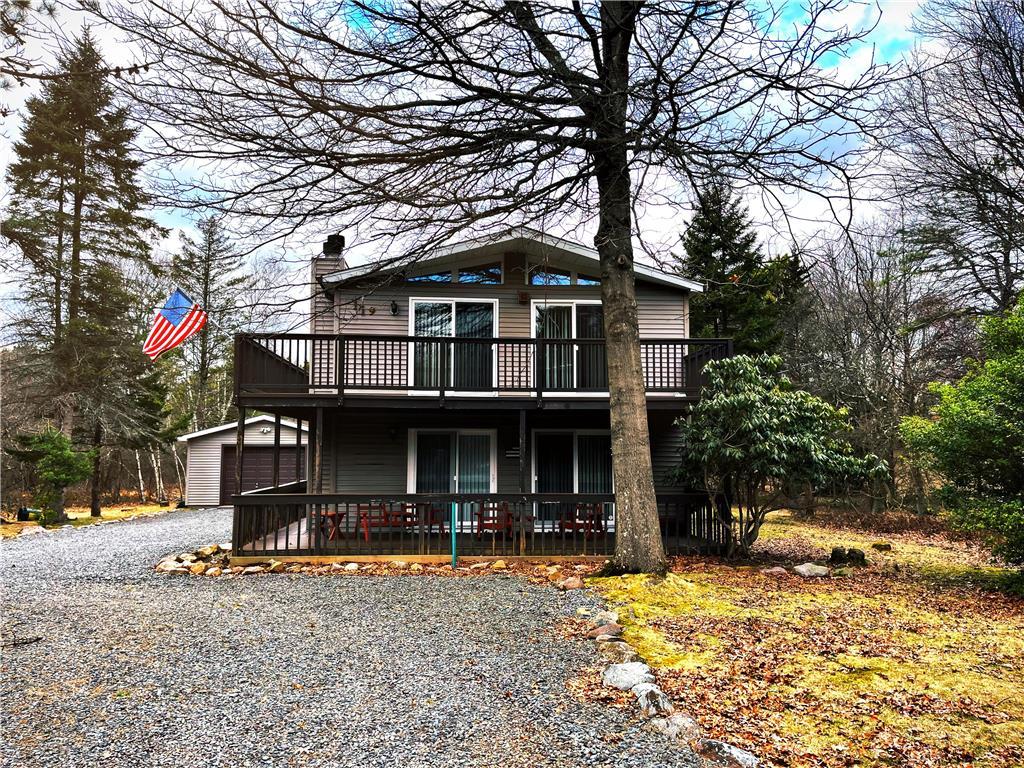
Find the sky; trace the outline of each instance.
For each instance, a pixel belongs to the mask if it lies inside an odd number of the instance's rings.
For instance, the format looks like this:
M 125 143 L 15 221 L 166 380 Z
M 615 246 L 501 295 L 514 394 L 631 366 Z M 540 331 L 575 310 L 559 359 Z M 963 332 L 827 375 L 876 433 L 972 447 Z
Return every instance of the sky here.
M 835 62 L 838 74 L 860 71 L 871 57 L 885 61 L 896 61 L 907 53 L 917 42 L 910 26 L 921 0 L 882 0 L 877 5 L 870 2 L 850 5 L 839 20 L 856 27 L 877 18 L 877 25 L 868 42 L 859 46 L 848 59 Z M 790 249 L 793 234 L 798 239 L 812 238 L 830 216 L 825 202 L 807 195 L 790 196 L 786 201 L 786 209 L 792 215 L 787 227 L 779 227 L 780 217 L 764 204 L 760 196 L 751 193 L 746 200 L 769 252 L 780 252 Z M 133 62 L 131 45 L 122 40 L 117 32 L 104 26 L 83 13 L 61 9 L 48 36 L 33 43 L 29 53 L 45 64 L 55 61 L 58 37 L 74 35 L 88 24 L 111 65 L 127 65 Z M 18 135 L 24 102 L 38 87 L 30 83 L 0 94 L 5 104 L 13 110 L 0 129 L 0 170 L 5 168 L 11 157 L 11 148 Z M 644 207 L 639 224 L 645 238 L 661 243 L 676 242 L 681 228 L 678 211 L 663 206 L 652 205 Z M 184 211 L 171 208 L 160 208 L 152 212 L 153 217 L 171 232 L 159 245 L 158 252 L 166 256 L 180 248 L 180 232 L 195 233 L 190 216 Z M 299 265 L 320 246 L 318 242 L 294 243 L 288 245 L 287 251 L 276 254 Z M 353 233 L 348 233 L 351 245 L 348 255 L 350 262 L 358 263 L 365 258 Z M 791 16 L 797 19 L 802 12 L 803 2 L 791 2 Z M 874 213 L 867 207 L 863 207 L 856 212 L 861 217 Z M 5 186 L 0 199 L 0 205 L 6 205 L 8 194 Z M 10 286 L 0 286 L 0 297 L 9 292 Z

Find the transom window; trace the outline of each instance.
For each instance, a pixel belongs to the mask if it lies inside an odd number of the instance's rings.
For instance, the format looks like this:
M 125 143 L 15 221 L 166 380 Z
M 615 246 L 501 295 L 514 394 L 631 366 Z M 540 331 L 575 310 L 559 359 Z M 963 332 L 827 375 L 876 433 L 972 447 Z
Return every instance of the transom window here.
M 499 261 L 498 263 L 484 265 L 460 268 L 458 281 L 462 283 L 498 285 L 502 283 L 502 266 Z
M 567 285 L 571 285 L 571 273 L 567 271 L 545 266 L 535 266 L 529 269 L 529 284 L 534 285 L 548 286 Z
M 452 282 L 452 273 L 450 269 L 449 271 L 431 273 L 420 275 L 409 276 L 405 279 L 409 282 L 418 283 L 448 283 Z

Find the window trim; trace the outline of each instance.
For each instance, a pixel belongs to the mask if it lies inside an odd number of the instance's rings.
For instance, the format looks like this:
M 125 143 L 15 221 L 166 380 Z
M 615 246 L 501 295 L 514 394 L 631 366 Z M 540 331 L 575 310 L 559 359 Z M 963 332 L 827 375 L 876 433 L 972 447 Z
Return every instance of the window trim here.
M 483 434 L 489 436 L 489 459 L 490 463 L 489 482 L 489 494 L 497 493 L 497 475 L 498 471 L 497 454 L 497 429 L 425 428 L 407 428 L 407 493 L 416 495 L 418 435 L 422 433 L 455 435 L 455 464 L 456 474 L 449 480 L 454 480 L 454 484 L 458 489 L 458 437 L 462 435 L 479 435 Z

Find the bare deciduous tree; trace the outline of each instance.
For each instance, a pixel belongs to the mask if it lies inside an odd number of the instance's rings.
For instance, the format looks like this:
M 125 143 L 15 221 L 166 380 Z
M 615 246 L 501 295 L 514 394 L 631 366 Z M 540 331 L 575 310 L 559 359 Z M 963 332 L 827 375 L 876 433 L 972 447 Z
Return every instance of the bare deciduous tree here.
M 942 275 L 959 302 L 958 310 L 969 313 L 1004 312 L 1012 307 L 1024 283 L 1024 3 L 1019 0 L 931 0 L 918 17 L 919 30 L 940 53 L 920 53 L 915 75 L 892 90 L 888 108 L 890 133 L 886 145 L 897 161 L 894 176 L 897 194 L 917 214 L 911 222 L 923 269 Z
M 833 67 L 869 30 L 847 28 L 840 17 L 846 0 L 814 0 L 795 21 L 784 4 L 715 0 L 651 3 L 464 2 L 448 4 L 314 0 L 212 0 L 202 3 L 156 0 L 144 3 L 85 4 L 130 35 L 146 60 L 160 58 L 160 65 L 131 83 L 149 127 L 159 135 L 159 151 L 190 164 L 174 188 L 178 200 L 193 200 L 258 223 L 253 230 L 271 239 L 315 221 L 334 230 L 361 222 L 385 241 L 402 240 L 406 258 L 472 229 L 478 234 L 510 225 L 596 224 L 608 357 L 614 481 L 617 495 L 617 568 L 655 572 L 664 568 L 647 436 L 646 397 L 640 362 L 634 276 L 634 240 L 640 233 L 634 210 L 667 183 L 687 189 L 714 174 L 763 189 L 848 190 L 849 150 L 872 117 L 870 94 L 891 72 L 871 65 L 856 74 Z

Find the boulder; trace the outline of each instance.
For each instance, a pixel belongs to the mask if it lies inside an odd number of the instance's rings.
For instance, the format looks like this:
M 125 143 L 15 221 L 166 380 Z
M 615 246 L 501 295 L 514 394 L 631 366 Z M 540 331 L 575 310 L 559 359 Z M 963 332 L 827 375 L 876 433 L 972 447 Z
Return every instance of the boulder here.
M 413 563 L 410 567 L 410 572 L 423 572 L 423 565 L 419 563 Z
M 582 579 L 576 576 L 572 576 L 557 583 L 560 590 L 571 590 L 582 589 L 584 586 Z
M 608 623 L 590 630 L 586 636 L 589 639 L 596 639 L 603 636 L 617 637 L 622 635 L 624 627 L 616 623 Z
M 833 577 L 843 578 L 852 576 L 855 574 L 855 570 L 853 568 L 846 566 L 836 569 L 832 573 Z
M 173 557 L 168 557 L 158 563 L 155 569 L 157 572 L 166 573 L 180 573 L 187 572 L 187 569 Z
M 402 569 L 408 567 L 408 563 L 405 561 L 397 560 L 392 562 L 392 564 L 395 568 Z
M 616 638 L 610 638 L 610 641 L 600 642 L 597 647 L 599 655 L 608 662 L 614 664 L 619 664 L 638 661 L 639 657 L 636 651 L 628 644 L 624 642 L 618 642 Z
M 477 562 L 470 565 L 469 570 L 476 571 L 488 568 L 490 564 L 485 561 Z
M 202 575 L 207 569 L 209 567 L 207 563 L 200 562 L 196 562 L 191 564 L 188 568 L 189 572 L 194 575 Z
M 498 560 L 491 563 L 490 568 L 493 570 L 504 570 L 508 568 L 507 563 L 503 560 Z
M 607 624 L 617 624 L 619 616 L 616 612 L 608 610 L 603 610 L 594 615 L 592 619 L 594 626 L 599 626 Z
M 211 544 L 196 551 L 195 554 L 201 558 L 208 558 L 220 552 L 221 548 L 219 544 Z
M 349 562 L 344 565 L 344 570 L 350 572 L 359 570 L 359 564 L 355 562 Z
M 285 571 L 285 563 L 281 562 L 282 561 L 271 560 L 268 565 L 266 569 L 268 572 L 275 573 L 279 573 Z
M 761 764 L 759 759 L 751 753 L 721 741 L 709 739 L 700 739 L 696 745 L 696 752 L 707 761 L 707 763 L 718 768 L 758 768 Z
M 807 578 L 814 578 L 827 577 L 829 574 L 829 570 L 827 567 L 818 565 L 813 563 L 804 563 L 793 568 L 793 572 L 802 577 Z
M 207 569 L 204 575 L 211 577 L 216 577 L 222 575 L 223 571 L 220 567 L 214 566 Z
M 888 552 L 892 550 L 892 546 L 890 542 L 880 541 L 879 542 L 875 542 L 871 545 L 872 549 L 877 551 Z
M 777 566 L 761 569 L 760 573 L 767 576 L 776 577 L 784 577 L 790 574 L 785 567 Z
M 682 742 L 688 742 L 698 739 L 702 733 L 695 719 L 686 714 L 677 712 L 667 717 L 657 717 L 649 720 L 648 727 L 657 732 L 663 734 L 670 739 Z
M 242 569 L 241 573 L 244 575 L 250 575 L 262 573 L 265 571 L 265 567 L 261 565 L 251 565 Z
M 194 562 L 199 558 L 193 553 L 184 553 L 177 556 L 177 560 L 184 563 L 190 563 Z
M 632 688 L 631 692 L 636 696 L 637 702 L 644 717 L 667 716 L 674 712 L 674 707 L 665 693 L 655 683 L 640 683 Z
M 605 686 L 612 687 L 625 691 L 630 690 L 635 686 L 641 683 L 647 682 L 654 683 L 654 677 L 651 673 L 649 666 L 641 662 L 629 662 L 611 665 L 604 670 L 602 677 L 602 681 Z
M 846 552 L 846 561 L 850 564 L 856 566 L 866 566 L 867 562 L 865 553 L 863 550 L 856 548 L 848 548 Z

